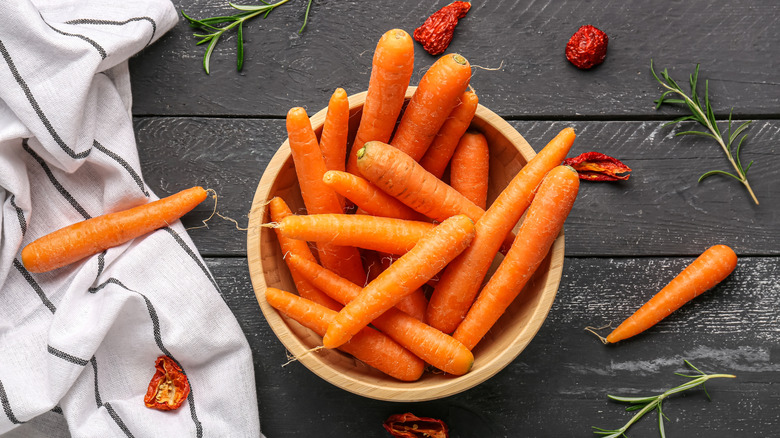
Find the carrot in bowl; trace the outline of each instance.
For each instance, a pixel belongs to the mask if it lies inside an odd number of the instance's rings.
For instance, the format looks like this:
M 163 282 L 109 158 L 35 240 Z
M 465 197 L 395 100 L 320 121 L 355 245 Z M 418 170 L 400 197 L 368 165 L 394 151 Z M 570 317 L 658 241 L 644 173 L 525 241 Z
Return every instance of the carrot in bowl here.
M 487 197 L 489 182 L 489 150 L 487 141 L 484 135 L 478 132 L 467 132 L 462 136 L 452 157 L 450 168 L 450 185 L 455 189 L 482 209 L 486 208 Z
M 737 256 L 731 248 L 725 245 L 716 245 L 709 248 L 696 259 L 666 286 L 609 334 L 604 341 L 608 343 L 615 343 L 643 332 L 656 324 L 686 303 L 721 282 L 735 269 L 737 262 Z
M 470 370 L 474 360 L 473 354 L 462 343 L 400 310 L 396 307 L 387 310 L 373 321 L 373 325 L 431 365 L 447 373 L 455 375 L 462 375 Z M 361 288 L 345 279 L 313 262 L 297 256 L 292 255 L 289 260 L 290 269 L 297 272 L 333 298 L 345 304 L 357 297 L 361 292 Z
M 299 295 L 331 309 L 337 311 L 341 309 L 342 305 L 334 300 L 314 286 L 300 275 L 293 271 L 291 275 Z M 280 230 L 276 229 L 276 233 L 284 259 L 289 264 L 289 256 L 293 254 L 314 262 L 316 261 L 306 241 L 293 239 L 283 235 Z M 279 197 L 274 197 L 269 203 L 269 209 L 270 219 L 274 222 L 281 222 L 284 218 L 294 215 L 283 199 Z
M 473 349 L 518 295 L 544 259 L 553 243 L 558 236 L 573 205 L 579 189 L 579 177 L 575 170 L 567 166 L 558 166 L 549 172 L 540 185 L 511 248 L 466 315 L 452 335 L 470 349 Z
M 355 155 L 365 142 L 375 140 L 385 142 L 389 141 L 404 103 L 406 93 L 414 68 L 414 42 L 408 33 L 400 29 L 393 29 L 383 34 L 376 46 L 372 62 L 371 75 L 360 122 L 347 163 L 347 172 L 356 173 L 355 163 L 356 159 Z
M 320 146 L 327 170 L 343 171 L 345 169 L 346 153 L 349 125 L 349 103 L 346 91 L 342 88 L 337 88 L 330 98 L 320 140 Z
M 352 246 L 395 254 L 404 254 L 417 244 L 420 239 L 435 227 L 431 222 L 414 221 L 357 214 L 312 214 L 308 215 L 291 215 L 270 226 L 280 231 L 284 236 L 294 239 L 340 246 Z
M 302 197 L 307 210 L 308 214 L 339 213 L 343 211 L 340 203 L 337 194 L 322 182 L 323 175 L 327 170 L 319 145 L 306 111 L 301 107 L 289 109 L 286 120 L 286 125 L 289 144 Z M 344 276 L 352 281 L 358 282 L 363 280 L 365 276 L 358 250 L 353 247 L 324 244 L 317 247 L 320 259 L 323 264 Z
M 323 182 L 337 193 L 353 202 L 361 210 L 371 215 L 411 220 L 424 220 L 425 217 L 381 190 L 360 176 L 345 172 L 329 171 L 323 175 Z
M 517 223 L 533 198 L 537 186 L 548 172 L 562 162 L 572 145 L 575 138 L 574 130 L 566 127 L 532 159 L 513 178 L 481 218 L 477 221 L 475 238 L 470 246 L 444 270 L 430 299 L 425 321 L 446 333 L 450 333 L 461 323 L 473 301 L 493 260 L 505 240 L 507 235 Z
M 427 234 L 409 251 L 365 287 L 361 294 L 343 308 L 329 326 L 323 340 L 323 345 L 328 348 L 335 348 L 346 342 L 356 333 L 388 309 L 394 306 L 398 301 L 424 284 L 467 247 L 474 235 L 474 222 L 465 215 L 456 215 L 439 224 Z
M 109 248 L 117 246 L 155 230 L 171 224 L 206 199 L 208 193 L 201 187 L 192 187 L 165 198 L 126 210 L 94 217 L 68 226 L 41 237 L 24 247 L 21 253 L 21 260 L 27 270 L 37 273 L 50 271 L 62 267 L 103 251 Z
M 428 300 L 422 286 L 399 301 L 395 307 L 421 321 L 425 322 L 425 315 L 428 303 Z M 373 280 L 382 272 L 391 266 L 400 256 L 381 252 L 372 251 L 378 260 L 379 269 L 376 269 L 372 276 L 370 276 L 369 281 Z
M 415 92 L 403 113 L 401 120 L 390 144 L 411 156 L 415 161 L 419 161 L 424 155 L 467 87 L 471 76 L 471 67 L 466 58 L 458 54 L 447 54 L 438 59 L 424 74 Z
M 384 334 L 370 327 L 365 327 L 348 342 L 340 346 L 341 350 L 350 354 L 367 364 L 397 379 L 404 381 L 414 381 L 420 378 L 424 370 L 425 362 Z M 267 288 L 265 294 L 266 299 L 270 305 L 291 318 L 322 336 L 327 328 L 329 322 L 335 317 L 336 312 L 311 301 L 288 292 L 273 288 Z
M 484 210 L 477 206 L 454 189 L 426 170 L 407 154 L 387 144 L 379 142 L 368 142 L 358 152 L 357 166 L 361 174 L 373 184 L 418 212 L 440 222 L 455 214 L 464 214 L 476 221 L 484 214 Z
M 462 94 L 460 98 L 460 102 L 452 111 L 445 122 L 442 126 L 423 157 L 419 161 L 422 166 L 431 173 L 440 178 L 444 175 L 447 166 L 458 144 L 459 140 L 467 130 L 476 112 L 478 105 L 478 97 L 473 91 L 469 90 Z

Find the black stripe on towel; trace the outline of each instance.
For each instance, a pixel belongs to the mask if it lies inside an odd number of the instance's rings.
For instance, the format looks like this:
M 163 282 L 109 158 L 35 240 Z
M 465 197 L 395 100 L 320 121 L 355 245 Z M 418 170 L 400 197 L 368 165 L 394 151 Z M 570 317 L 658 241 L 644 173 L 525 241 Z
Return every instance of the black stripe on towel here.
M 62 415 L 63 413 L 62 408 L 59 406 L 55 406 L 55 407 L 51 409 L 51 412 L 57 413 Z
M 52 345 L 47 345 L 47 351 L 54 356 L 74 364 L 81 366 L 88 365 L 89 361 L 72 355 L 64 352 L 51 346 Z
M 98 370 L 96 361 L 96 357 L 93 355 L 89 362 L 92 366 L 93 370 L 94 386 L 94 390 L 97 408 L 103 406 L 102 399 L 100 395 L 98 383 Z
M 46 24 L 53 30 L 61 35 L 75 37 L 83 40 L 93 46 L 98 52 L 101 57 L 101 59 L 105 59 L 107 56 L 105 49 L 93 40 L 83 35 L 65 32 L 54 27 L 45 20 L 41 14 L 41 17 Z
M 28 146 L 28 139 L 23 139 L 23 149 L 27 152 L 36 160 L 48 177 L 52 184 L 58 191 L 73 207 L 84 219 L 90 219 L 91 217 L 86 211 L 75 199 L 61 184 L 57 179 L 45 161 Z
M 120 428 L 124 432 L 127 437 L 134 438 L 132 434 L 116 412 L 109 402 L 107 402 L 102 406 L 104 406 L 112 418 Z
M 101 276 L 105 267 L 105 259 L 106 251 L 102 251 L 98 256 L 98 270 L 95 282 Z
M 13 263 L 15 267 L 22 275 L 28 283 L 33 289 L 39 297 L 43 303 L 52 313 L 56 313 L 56 308 L 52 302 L 48 298 L 41 287 L 37 283 L 33 278 L 31 274 L 26 269 L 18 259 L 14 259 Z
M 0 41 L 0 51 L 18 85 L 21 87 L 28 101 L 49 133 L 62 150 L 66 152 L 71 158 L 80 159 L 87 157 L 90 153 L 91 149 L 78 153 L 71 149 L 57 133 L 51 123 L 46 116 L 32 93 L 29 87 L 18 71 L 1 39 Z
M 15 209 L 22 233 L 22 235 L 26 234 L 27 228 L 26 220 L 24 216 L 24 213 L 22 209 L 16 205 L 15 200 L 15 195 L 10 196 L 10 202 L 11 206 Z
M 109 25 L 115 25 L 120 26 L 132 22 L 143 21 L 147 21 L 151 24 L 152 28 L 152 34 L 149 40 L 146 45 L 147 46 L 151 43 L 156 33 L 156 22 L 151 18 L 147 16 L 143 16 L 139 17 L 134 17 L 123 21 L 119 21 L 99 19 L 76 19 L 67 21 L 66 24 L 72 24 Z
M 90 288 L 90 292 L 94 293 L 110 284 L 116 285 L 126 290 L 140 295 L 145 301 L 149 315 L 153 325 L 153 334 L 156 344 L 162 353 L 171 358 L 182 370 L 186 377 L 186 371 L 182 365 L 176 359 L 165 346 L 162 341 L 159 317 L 151 301 L 143 294 L 127 287 L 118 279 L 111 277 L 95 288 Z M 194 399 L 194 391 L 190 383 L 190 392 L 188 396 L 188 400 L 192 419 L 196 427 L 196 437 L 201 438 L 203 435 L 202 425 L 197 416 Z M 108 402 L 104 404 L 108 407 Z
M 10 421 L 14 424 L 23 424 L 24 422 L 17 419 L 14 414 L 11 408 L 10 403 L 7 397 L 2 381 L 0 381 L 0 402 L 6 415 Z
M 130 165 L 130 164 L 117 154 L 105 147 L 96 140 L 94 140 L 93 144 L 94 148 L 105 154 L 114 160 L 122 166 L 130 175 L 139 187 L 143 194 L 147 197 L 149 197 L 149 194 L 145 187 L 143 182 L 140 176 Z
M 130 289 L 122 283 L 117 278 L 112 277 L 97 286 L 89 288 L 88 292 L 93 294 L 104 288 L 106 286 L 110 284 L 115 284 L 129 291 L 136 292 Z

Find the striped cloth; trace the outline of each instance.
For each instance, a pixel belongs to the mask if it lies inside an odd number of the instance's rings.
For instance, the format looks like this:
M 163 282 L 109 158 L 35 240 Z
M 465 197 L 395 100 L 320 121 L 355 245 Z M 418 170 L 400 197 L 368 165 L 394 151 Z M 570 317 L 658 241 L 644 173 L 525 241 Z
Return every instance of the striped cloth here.
M 157 199 L 142 178 L 131 118 L 131 96 L 127 59 L 159 38 L 176 24 L 177 14 L 169 0 L 7 0 L 0 4 L 0 275 L 0 435 L 32 437 L 260 436 L 252 357 L 245 336 L 221 296 L 217 285 L 180 222 L 65 268 L 42 274 L 29 273 L 20 262 L 20 251 L 28 242 L 68 224 Z M 187 400 L 177 411 L 165 412 L 144 407 L 143 398 L 153 374 L 156 357 L 168 354 L 184 369 L 192 388 Z

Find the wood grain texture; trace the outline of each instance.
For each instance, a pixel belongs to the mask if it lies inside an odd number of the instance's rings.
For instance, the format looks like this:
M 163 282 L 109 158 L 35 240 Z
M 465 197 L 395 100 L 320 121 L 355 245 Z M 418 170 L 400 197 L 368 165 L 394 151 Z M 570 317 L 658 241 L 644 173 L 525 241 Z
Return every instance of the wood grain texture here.
M 503 116 L 540 118 L 607 117 L 670 117 L 672 110 L 655 111 L 652 102 L 661 92 L 649 73 L 650 58 L 661 68 L 668 67 L 678 82 L 684 83 L 698 61 L 701 65 L 701 78 L 709 78 L 715 111 L 725 117 L 732 105 L 737 115 L 778 116 L 780 105 L 780 75 L 774 42 L 780 41 L 780 5 L 772 0 L 733 2 L 726 7 L 714 0 L 651 2 L 629 1 L 540 1 L 514 2 L 506 0 L 477 3 L 459 25 L 448 51 L 462 53 L 473 65 L 501 69 L 494 71 L 476 69 L 472 82 L 483 104 Z M 246 59 L 242 73 L 236 71 L 236 33 L 224 36 L 211 58 L 211 76 L 206 75 L 201 65 L 205 46 L 195 46 L 196 40 L 184 18 L 164 37 L 130 61 L 135 115 L 224 115 L 283 116 L 292 105 L 320 109 L 336 87 L 344 87 L 350 95 L 367 88 L 373 49 L 382 33 L 397 26 L 411 33 L 426 17 L 450 1 L 422 2 L 332 0 L 314 2 L 306 31 L 298 35 L 307 2 L 290 2 L 276 9 L 265 19 L 255 19 L 244 27 Z M 579 71 L 564 58 L 564 46 L 572 34 L 583 24 L 592 24 L 608 33 L 610 40 L 606 62 L 590 71 Z M 176 9 L 198 19 L 232 12 L 226 2 L 175 0 Z M 415 44 L 415 85 L 426 68 L 436 60 Z
M 442 418 L 450 425 L 453 438 L 483 437 L 591 437 L 590 426 L 618 427 L 630 418 L 621 405 L 607 400 L 605 394 L 640 395 L 661 392 L 684 381 L 672 373 L 684 370 L 683 359 L 688 359 L 707 372 L 731 372 L 739 377 L 734 380 L 709 382 L 710 402 L 699 389 L 665 401 L 667 435 L 697 438 L 755 438 L 773 436 L 780 425 L 780 418 L 774 413 L 778 398 L 775 386 L 780 376 L 780 295 L 780 267 L 775 258 L 743 257 L 734 273 L 720 285 L 690 303 L 647 332 L 617 345 L 605 346 L 582 329 L 586 326 L 616 322 L 630 314 L 647 298 L 691 262 L 693 258 L 566 258 L 559 293 L 544 326 L 526 349 L 515 361 L 488 381 L 464 393 L 437 401 L 417 403 L 384 402 L 356 396 L 325 382 L 298 363 L 281 366 L 288 360 L 284 349 L 262 317 L 250 285 L 247 261 L 240 258 L 208 258 L 206 262 L 246 335 L 253 352 L 262 431 L 269 437 L 387 437 L 380 424 L 390 415 L 410 411 L 420 415 Z M 630 430 L 632 438 L 658 437 L 655 415 L 649 415 Z
M 571 155 L 594 150 L 618 157 L 633 169 L 630 180 L 617 183 L 583 183 L 578 198 L 566 224 L 567 256 L 666 255 L 697 255 L 716 242 L 729 245 L 740 255 L 780 255 L 780 125 L 780 121 L 758 121 L 750 126 L 742 154 L 743 161 L 756 160 L 748 176 L 761 204 L 756 207 L 740 183 L 717 176 L 697 184 L 698 176 L 711 169 L 726 169 L 729 162 L 711 139 L 673 136 L 681 128 L 663 127 L 660 121 L 579 121 L 575 122 L 511 121 L 511 125 L 537 150 L 565 126 L 573 126 L 578 134 Z M 216 118 L 136 118 L 135 126 L 144 176 L 151 188 L 161 196 L 195 184 L 214 189 L 220 194 L 219 212 L 238 221 L 245 228 L 255 188 L 272 155 L 286 138 L 283 120 Z M 245 234 L 232 223 L 215 217 L 208 228 L 190 231 L 202 254 L 242 256 L 246 254 Z M 213 204 L 205 202 L 184 218 L 186 226 L 196 226 L 212 212 Z

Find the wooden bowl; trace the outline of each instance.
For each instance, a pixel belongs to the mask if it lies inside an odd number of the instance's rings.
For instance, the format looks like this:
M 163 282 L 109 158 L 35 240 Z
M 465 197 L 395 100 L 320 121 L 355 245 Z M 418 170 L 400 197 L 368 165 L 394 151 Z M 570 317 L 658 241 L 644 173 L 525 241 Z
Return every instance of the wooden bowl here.
M 539 330 L 553 303 L 561 277 L 564 253 L 564 240 L 563 233 L 558 237 L 546 259 L 518 298 L 474 350 L 475 360 L 472 370 L 463 376 L 455 376 L 426 372 L 417 382 L 402 382 L 386 375 L 337 350 L 321 349 L 315 352 L 307 352 L 322 344 L 320 336 L 279 313 L 267 303 L 264 292 L 268 286 L 295 292 L 295 287 L 282 255 L 274 231 L 259 225 L 270 221 L 266 205 L 275 195 L 283 198 L 294 212 L 305 212 L 298 186 L 289 144 L 285 141 L 271 160 L 258 185 L 250 212 L 247 251 L 251 279 L 258 303 L 271 328 L 289 352 L 302 364 L 327 381 L 350 392 L 373 399 L 403 402 L 424 401 L 446 397 L 474 387 L 496 374 L 519 355 Z M 517 131 L 495 113 L 480 105 L 471 126 L 484 134 L 491 145 L 489 203 L 495 198 L 511 179 L 536 153 Z M 350 134 L 356 133 L 366 93 L 349 96 L 350 108 Z M 311 117 L 312 126 L 319 136 L 325 118 L 326 108 Z M 407 100 L 415 89 L 411 86 L 407 92 Z

